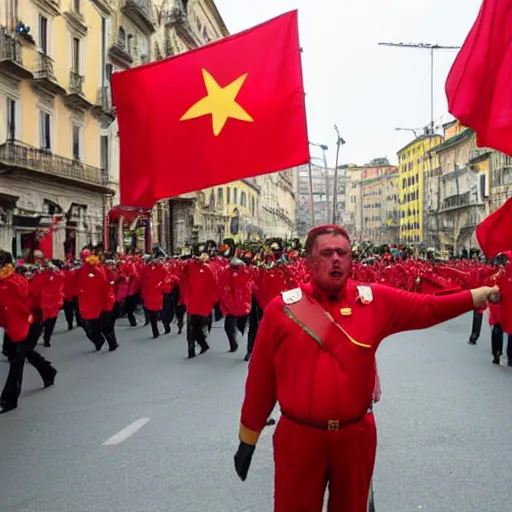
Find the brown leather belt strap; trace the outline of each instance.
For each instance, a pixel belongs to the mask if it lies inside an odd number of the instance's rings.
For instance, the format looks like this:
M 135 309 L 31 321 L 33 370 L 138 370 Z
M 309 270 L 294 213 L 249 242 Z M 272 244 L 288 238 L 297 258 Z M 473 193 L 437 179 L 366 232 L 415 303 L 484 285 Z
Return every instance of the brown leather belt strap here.
M 367 414 L 371 413 L 371 408 L 369 408 L 364 414 L 356 418 L 348 420 L 331 420 L 320 422 L 315 421 L 311 420 L 299 419 L 285 411 L 286 410 L 281 409 L 282 416 L 291 421 L 300 425 L 316 428 L 321 430 L 330 431 L 338 431 L 342 428 L 359 423 L 361 421 L 365 418 Z

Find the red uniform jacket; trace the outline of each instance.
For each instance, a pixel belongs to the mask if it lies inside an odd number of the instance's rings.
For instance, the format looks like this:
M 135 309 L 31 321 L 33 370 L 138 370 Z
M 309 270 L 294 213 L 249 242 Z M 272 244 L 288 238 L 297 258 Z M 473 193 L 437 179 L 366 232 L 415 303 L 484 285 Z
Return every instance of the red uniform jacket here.
M 371 289 L 372 300 L 365 304 L 359 299 L 360 291 L 354 281 L 349 280 L 336 301 L 332 302 L 313 290 L 311 285 L 303 285 L 303 293 L 313 295 L 344 330 L 345 334 L 333 324 L 323 340 L 327 350 L 323 350 L 315 340 L 285 314 L 283 298 L 278 296 L 267 307 L 258 331 L 254 350 L 249 367 L 241 416 L 240 437 L 242 441 L 254 444 L 276 402 L 292 416 L 306 421 L 353 420 L 363 416 L 371 402 L 375 386 L 375 353 L 381 341 L 394 333 L 431 327 L 473 309 L 473 302 L 470 290 L 449 295 L 437 296 L 410 293 L 381 285 L 365 286 Z
M 30 327 L 32 317 L 31 312 L 28 306 L 28 283 L 26 279 L 19 274 L 13 273 L 12 274 L 0 280 L 0 326 L 2 326 L 12 342 L 16 343 L 21 342 L 27 337 Z
M 78 296 L 78 280 L 77 269 L 71 270 L 64 270 L 64 286 L 63 291 L 65 300 L 72 300 Z
M 64 302 L 64 276 L 62 272 L 58 271 L 45 271 L 40 274 L 44 280 L 41 296 L 41 302 L 42 320 L 45 321 L 45 320 L 57 317 Z
M 107 310 L 110 302 L 112 293 L 110 285 L 106 275 L 105 268 L 101 265 L 92 265 L 86 262 L 81 268 L 77 270 L 78 276 L 79 292 L 78 299 L 80 315 L 86 320 L 92 320 L 100 317 L 101 313 Z
M 195 315 L 206 316 L 211 314 L 214 306 L 218 300 L 218 285 L 212 269 L 208 263 L 202 263 L 196 260 L 191 260 L 187 266 L 186 277 L 185 296 L 187 313 Z
M 141 293 L 144 305 L 149 311 L 161 311 L 163 307 L 163 290 L 165 281 L 167 277 L 167 271 L 164 265 L 153 265 L 153 264 L 144 268 L 142 275 L 142 293 Z
M 252 277 L 251 273 L 247 267 L 241 266 L 234 267 L 229 266 L 219 271 L 219 291 L 220 307 L 224 316 L 231 315 L 238 317 L 246 315 L 250 312 L 251 308 L 252 292 Z

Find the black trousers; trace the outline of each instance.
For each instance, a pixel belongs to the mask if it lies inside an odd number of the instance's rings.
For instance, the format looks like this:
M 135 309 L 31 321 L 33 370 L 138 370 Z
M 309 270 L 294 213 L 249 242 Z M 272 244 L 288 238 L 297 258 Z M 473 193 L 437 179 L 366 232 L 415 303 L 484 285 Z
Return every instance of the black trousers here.
M 129 320 L 130 326 L 134 327 L 137 326 L 137 322 L 134 313 L 136 309 L 137 305 L 139 301 L 139 294 L 134 294 L 127 297 L 125 301 L 125 311 Z
M 164 294 L 162 314 L 161 315 L 162 322 L 166 331 L 166 332 L 170 332 L 171 327 L 170 327 L 175 315 L 175 307 L 174 298 L 172 293 L 167 293 L 169 294 Z
M 251 310 L 249 314 L 249 324 L 248 335 L 247 352 L 250 356 L 253 350 L 258 328 L 259 323 L 263 316 L 263 311 L 258 304 L 254 296 L 253 295 L 252 300 Z
M 43 341 L 45 346 L 50 346 L 51 338 L 54 331 L 55 325 L 56 325 L 57 317 L 53 317 L 55 318 L 50 318 L 44 321 L 43 326 Z
M 501 324 L 498 323 L 493 326 L 491 334 L 491 343 L 492 353 L 495 358 L 499 358 L 503 353 L 503 330 Z M 507 344 L 507 356 L 510 363 L 512 360 L 512 335 L 509 334 Z
M 65 316 L 68 326 L 69 330 L 73 329 L 73 322 L 75 318 L 77 326 L 81 326 L 81 320 L 78 307 L 78 300 L 76 296 L 73 299 L 65 301 L 63 307 Z
M 173 301 L 175 314 L 177 319 L 178 333 L 181 334 L 184 324 L 185 315 L 186 311 L 186 306 L 183 304 L 179 305 L 180 299 L 180 289 L 177 285 L 172 292 L 172 299 Z
M 238 331 L 243 335 L 245 327 L 247 320 L 247 315 L 241 316 L 239 317 L 231 315 L 227 315 L 224 320 L 224 329 L 228 339 L 231 351 L 235 351 L 238 347 L 237 332 Z
M 158 325 L 158 321 L 161 315 L 161 311 L 156 311 L 146 310 L 147 312 L 152 331 L 153 337 L 156 338 L 160 335 Z
M 474 310 L 473 315 L 472 328 L 470 338 L 471 341 L 475 341 L 476 342 L 480 336 L 483 318 L 483 313 L 478 312 Z
M 17 405 L 22 388 L 23 374 L 26 360 L 37 370 L 45 384 L 50 381 L 55 377 L 56 371 L 48 360 L 35 351 L 36 344 L 41 334 L 42 326 L 39 322 L 31 325 L 29 333 L 26 339 L 19 343 L 11 343 L 9 339 L 10 366 L 8 376 L 2 392 L 0 396 L 0 402 L 4 404 Z
M 201 348 L 202 352 L 208 349 L 207 336 L 208 338 L 208 326 L 212 316 L 189 315 L 187 317 L 187 340 L 189 357 L 193 357 L 195 354 L 195 343 L 197 342 Z
M 116 309 L 115 306 L 112 312 L 105 311 L 101 313 L 100 317 L 92 320 L 83 320 L 83 324 L 86 335 L 94 344 L 97 350 L 100 350 L 106 340 L 111 350 L 118 345 L 115 333 Z

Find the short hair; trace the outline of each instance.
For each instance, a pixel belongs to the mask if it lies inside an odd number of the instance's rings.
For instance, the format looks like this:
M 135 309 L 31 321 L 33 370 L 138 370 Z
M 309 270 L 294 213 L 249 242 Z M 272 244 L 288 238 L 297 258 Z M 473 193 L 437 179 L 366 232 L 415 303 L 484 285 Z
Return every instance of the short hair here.
M 311 255 L 313 248 L 319 236 L 328 235 L 336 235 L 344 237 L 350 244 L 350 238 L 345 228 L 341 226 L 334 224 L 327 224 L 313 227 L 308 233 L 305 244 L 305 252 L 307 256 Z

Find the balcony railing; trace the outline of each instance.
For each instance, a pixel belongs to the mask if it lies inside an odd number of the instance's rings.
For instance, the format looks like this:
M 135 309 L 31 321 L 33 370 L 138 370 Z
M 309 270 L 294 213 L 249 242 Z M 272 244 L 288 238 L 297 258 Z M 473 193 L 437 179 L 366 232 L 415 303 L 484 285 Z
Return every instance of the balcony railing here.
M 448 210 L 468 206 L 470 205 L 470 195 L 469 191 L 459 195 L 455 195 L 445 198 L 442 202 L 441 210 Z
M 146 29 L 146 33 L 151 34 L 156 30 L 155 18 L 150 0 L 123 0 L 121 9 L 122 9 L 123 14 L 141 24 Z
M 70 73 L 70 81 L 69 90 L 71 94 L 74 94 L 83 95 L 83 88 L 84 76 L 82 76 L 78 73 L 75 71 L 71 70 Z
M 39 53 L 37 57 L 36 69 L 35 78 L 38 79 L 49 79 L 56 82 L 56 79 L 53 66 L 53 62 L 51 58 L 47 55 L 43 53 Z
M 490 154 L 492 151 L 491 149 L 483 148 L 475 148 L 471 151 L 469 159 L 470 161 Z
M 22 66 L 22 61 L 21 44 L 17 41 L 13 39 L 4 36 L 0 38 L 0 61 L 9 60 L 17 63 Z
M 55 155 L 47 150 L 41 149 L 26 145 L 16 141 L 8 141 L 0 146 L 0 167 L 14 168 L 28 170 L 85 184 L 103 187 L 107 187 L 108 183 L 101 169 L 70 159 Z
M 4 69 L 11 74 L 13 74 L 21 78 L 28 78 L 32 76 L 32 72 L 24 67 L 22 59 L 22 47 L 19 41 L 13 39 L 4 35 L 0 37 L 0 69 Z

